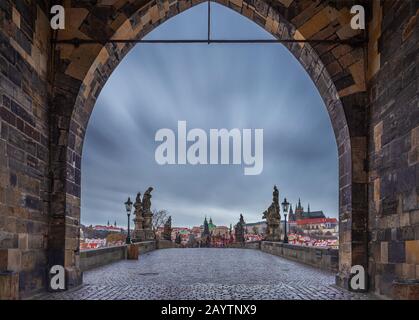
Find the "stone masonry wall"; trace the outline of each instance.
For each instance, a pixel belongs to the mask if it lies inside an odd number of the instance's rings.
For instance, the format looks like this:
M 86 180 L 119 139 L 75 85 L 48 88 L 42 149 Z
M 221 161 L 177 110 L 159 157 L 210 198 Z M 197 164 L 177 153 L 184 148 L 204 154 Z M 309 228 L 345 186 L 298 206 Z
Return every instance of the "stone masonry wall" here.
M 369 135 L 369 259 L 369 270 L 371 277 L 371 287 L 379 294 L 391 296 L 393 283 L 396 279 L 419 279 L 419 204 L 418 199 L 419 185 L 419 102 L 418 98 L 419 84 L 419 1 L 403 1 L 375 1 L 370 29 L 368 84 L 370 116 Z
M 47 247 L 49 214 L 48 205 L 49 184 L 48 179 L 49 146 L 48 109 L 48 89 L 49 38 L 50 34 L 47 1 L 0 0 L 0 175 L 0 271 L 14 271 L 19 273 L 19 288 L 21 297 L 45 289 L 46 283 Z

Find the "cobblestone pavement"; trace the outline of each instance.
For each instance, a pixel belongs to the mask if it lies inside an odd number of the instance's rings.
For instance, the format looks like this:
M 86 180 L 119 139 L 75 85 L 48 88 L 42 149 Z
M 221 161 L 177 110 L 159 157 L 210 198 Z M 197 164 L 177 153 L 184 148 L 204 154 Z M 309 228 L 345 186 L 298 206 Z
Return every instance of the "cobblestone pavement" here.
M 176 300 L 189 299 L 313 299 L 321 300 L 328 299 L 372 299 L 369 295 L 352 293 L 334 286 L 334 274 L 255 250 L 247 249 L 234 249 L 198 248 L 196 249 L 164 249 L 153 251 L 141 256 L 138 261 L 125 260 L 92 270 L 84 273 L 83 285 L 77 289 L 65 292 L 39 295 L 37 299 L 172 299 Z

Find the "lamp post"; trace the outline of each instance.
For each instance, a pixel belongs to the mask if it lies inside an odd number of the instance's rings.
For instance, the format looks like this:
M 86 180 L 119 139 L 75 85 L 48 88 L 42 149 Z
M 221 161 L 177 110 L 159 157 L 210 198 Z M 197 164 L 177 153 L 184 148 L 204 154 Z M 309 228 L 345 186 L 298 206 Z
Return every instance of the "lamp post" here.
M 130 216 L 132 208 L 133 203 L 132 202 L 130 199 L 130 197 L 128 197 L 128 199 L 125 203 L 126 213 L 127 211 L 128 223 L 128 227 L 127 234 L 126 243 L 129 244 L 131 243 L 130 234 Z
M 285 197 L 283 203 L 282 201 L 282 206 L 284 213 L 285 224 L 284 229 L 284 237 L 283 241 L 284 243 L 288 243 L 287 228 L 287 217 L 289 205 L 286 198 Z

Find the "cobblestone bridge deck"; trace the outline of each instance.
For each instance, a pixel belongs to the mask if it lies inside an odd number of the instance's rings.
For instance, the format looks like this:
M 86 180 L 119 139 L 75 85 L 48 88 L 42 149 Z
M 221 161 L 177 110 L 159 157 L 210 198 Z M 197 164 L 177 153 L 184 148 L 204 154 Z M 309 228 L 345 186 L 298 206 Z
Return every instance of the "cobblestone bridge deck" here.
M 370 299 L 369 295 L 350 293 L 334 286 L 334 274 L 323 271 L 256 250 L 242 249 L 226 249 L 203 248 L 199 249 L 167 249 L 157 250 L 141 256 L 138 261 L 125 260 L 92 270 L 84 273 L 84 285 L 72 291 L 39 295 L 37 299 L 322 299 Z

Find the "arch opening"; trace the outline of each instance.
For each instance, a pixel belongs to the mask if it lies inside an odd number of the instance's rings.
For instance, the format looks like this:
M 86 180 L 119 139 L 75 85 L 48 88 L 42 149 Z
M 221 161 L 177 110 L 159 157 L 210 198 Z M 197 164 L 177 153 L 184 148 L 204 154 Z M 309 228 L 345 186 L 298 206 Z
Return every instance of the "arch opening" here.
M 57 73 L 54 91 L 54 113 L 53 118 L 54 128 L 60 132 L 57 136 L 64 139 L 51 142 L 53 171 L 52 178 L 54 186 L 51 204 L 59 214 L 54 217 L 57 223 L 53 224 L 50 240 L 50 263 L 63 262 L 74 284 L 78 283 L 81 279 L 78 267 L 78 224 L 80 223 L 81 167 L 82 148 L 88 122 L 97 98 L 110 75 L 125 55 L 133 48 L 131 44 L 108 45 L 102 46 L 96 45 L 88 49 L 79 47 L 69 54 L 64 47 L 57 48 L 61 59 L 68 61 L 68 68 L 63 74 Z M 359 104 L 363 96 L 357 93 L 357 100 L 348 94 L 352 89 L 336 87 L 337 81 L 332 79 L 323 59 L 318 56 L 319 48 L 315 49 L 307 44 L 290 44 L 286 46 L 308 73 L 319 92 L 328 111 L 337 142 L 339 166 L 339 185 L 340 249 L 339 283 L 343 285 L 347 282 L 350 267 L 354 264 L 367 265 L 364 235 L 359 232 L 365 227 L 361 225 L 357 231 L 351 226 L 355 223 L 354 212 L 360 213 L 356 217 L 361 221 L 366 220 L 365 202 L 357 200 L 365 197 L 366 185 L 363 167 L 353 166 L 354 157 L 360 157 L 361 163 L 365 155 L 365 143 L 359 130 L 352 129 L 354 120 L 345 117 L 345 108 L 354 100 Z M 191 4 L 186 1 L 179 1 L 174 12 L 166 6 L 160 7 L 151 2 L 133 12 L 115 31 L 107 30 L 111 36 L 117 38 L 123 35 L 134 39 L 143 37 L 167 19 L 201 2 Z M 295 28 L 291 23 L 284 19 L 280 8 L 275 8 L 262 1 L 259 7 L 249 6 L 243 2 L 240 8 L 232 2 L 222 3 L 254 21 L 275 37 L 304 37 L 302 30 Z M 63 86 L 61 81 L 70 77 L 73 81 Z M 352 194 L 356 192 L 356 204 Z M 62 186 L 58 181 L 66 181 Z M 353 238 L 355 230 L 358 238 Z M 354 142 L 358 148 L 353 150 Z M 82 56 L 84 64 L 79 60 Z M 65 33 L 59 36 L 66 37 Z

